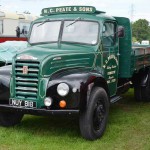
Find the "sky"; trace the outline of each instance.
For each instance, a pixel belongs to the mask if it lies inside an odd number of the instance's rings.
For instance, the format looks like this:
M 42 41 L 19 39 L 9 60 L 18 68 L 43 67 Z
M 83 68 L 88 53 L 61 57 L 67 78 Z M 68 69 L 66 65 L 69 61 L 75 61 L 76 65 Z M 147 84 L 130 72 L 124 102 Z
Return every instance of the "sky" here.
M 115 16 L 119 16 L 126 17 L 130 18 L 133 22 L 139 19 L 147 19 L 150 23 L 150 0 L 114 0 L 116 1 L 110 0 L 0 0 L 0 10 L 8 10 L 14 12 L 21 12 L 28 11 L 32 14 L 39 16 L 41 12 L 42 8 L 53 7 L 59 6 L 76 5 L 84 5 L 95 6 L 97 10 L 105 11 L 108 15 Z

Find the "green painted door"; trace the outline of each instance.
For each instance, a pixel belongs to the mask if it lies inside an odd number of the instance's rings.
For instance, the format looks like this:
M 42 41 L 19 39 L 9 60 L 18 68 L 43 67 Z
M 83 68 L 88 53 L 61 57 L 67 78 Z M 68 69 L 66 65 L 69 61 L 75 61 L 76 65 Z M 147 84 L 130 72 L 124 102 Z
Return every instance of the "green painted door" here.
M 103 49 L 103 56 L 102 54 L 103 60 L 103 66 L 105 79 L 107 80 L 108 88 L 109 86 L 110 96 L 111 96 L 115 95 L 117 90 L 118 72 L 118 40 L 116 32 L 117 30 L 117 26 L 116 22 L 108 21 L 106 21 L 103 25 L 103 33 L 102 37 Z

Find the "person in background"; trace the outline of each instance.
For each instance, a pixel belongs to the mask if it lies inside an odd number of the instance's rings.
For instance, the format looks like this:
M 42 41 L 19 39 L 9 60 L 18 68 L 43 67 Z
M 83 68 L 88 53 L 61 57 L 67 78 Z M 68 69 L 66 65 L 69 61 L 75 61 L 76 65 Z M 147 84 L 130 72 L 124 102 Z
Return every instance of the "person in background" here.
M 16 35 L 19 39 L 20 37 L 20 29 L 18 25 L 16 28 Z
M 25 32 L 24 28 L 23 27 L 21 35 L 22 33 L 24 36 Z

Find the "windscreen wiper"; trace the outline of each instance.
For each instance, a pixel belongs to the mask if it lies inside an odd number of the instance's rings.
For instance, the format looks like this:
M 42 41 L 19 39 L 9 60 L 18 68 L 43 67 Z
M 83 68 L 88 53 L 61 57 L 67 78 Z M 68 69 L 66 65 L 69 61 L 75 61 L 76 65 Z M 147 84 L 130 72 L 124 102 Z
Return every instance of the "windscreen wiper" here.
M 49 19 L 47 19 L 45 20 L 36 27 L 38 27 L 44 24 L 49 21 L 51 20 Z
M 78 21 L 82 19 L 82 18 L 79 17 L 77 18 L 72 22 L 65 27 L 68 27 L 72 25 Z

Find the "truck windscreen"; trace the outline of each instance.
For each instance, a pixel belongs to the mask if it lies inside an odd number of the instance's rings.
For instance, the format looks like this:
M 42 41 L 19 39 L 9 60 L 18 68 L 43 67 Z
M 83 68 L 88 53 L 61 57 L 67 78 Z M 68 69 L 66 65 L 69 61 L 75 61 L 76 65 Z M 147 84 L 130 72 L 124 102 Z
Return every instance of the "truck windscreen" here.
M 73 23 L 73 21 L 64 21 L 63 28 L 61 28 L 61 22 L 62 21 L 53 21 L 41 23 L 34 24 L 32 30 L 30 37 L 30 43 L 32 44 L 41 43 L 58 42 L 59 35 L 60 31 L 60 29 L 62 29 L 62 37 L 60 37 L 60 42 L 76 43 L 80 43 L 94 45 L 97 43 L 98 39 L 99 28 L 99 24 L 97 22 L 91 21 L 79 21 L 79 20 Z
M 52 22 L 47 22 L 40 24 L 42 23 L 37 23 L 33 25 L 32 31 L 30 37 L 30 43 L 33 44 L 39 43 L 52 42 L 57 42 L 58 40 L 60 29 L 61 25 L 61 21 L 50 21 Z
M 78 21 L 71 25 L 70 25 L 72 21 L 65 21 L 64 26 L 62 37 L 62 42 L 67 42 L 82 43 L 89 44 L 93 45 L 97 43 L 98 38 L 98 34 L 99 26 L 97 22 L 85 21 Z

